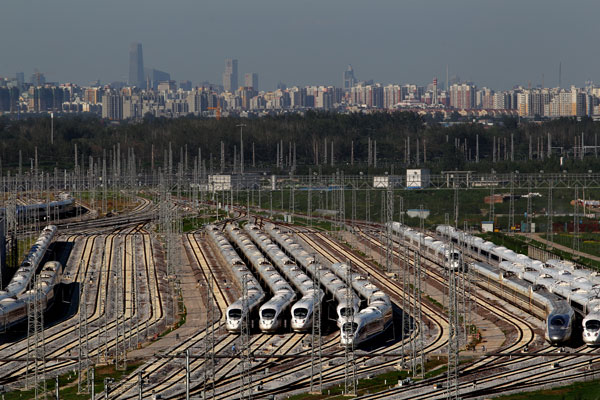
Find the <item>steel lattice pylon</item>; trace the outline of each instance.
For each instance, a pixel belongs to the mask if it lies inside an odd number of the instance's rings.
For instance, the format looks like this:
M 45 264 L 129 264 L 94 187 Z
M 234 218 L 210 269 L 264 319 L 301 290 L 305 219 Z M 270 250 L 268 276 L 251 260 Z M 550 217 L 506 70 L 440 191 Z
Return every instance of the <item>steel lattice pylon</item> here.
M 460 334 L 459 315 L 458 294 L 456 278 L 456 273 L 452 271 L 450 264 L 451 260 L 448 256 L 446 268 L 449 276 L 448 283 L 449 290 L 448 293 L 448 358 L 447 381 L 447 399 L 458 399 L 458 362 Z M 454 250 L 453 245 L 451 245 L 451 254 Z
M 393 260 L 392 261 L 393 253 L 392 227 L 393 217 L 393 211 L 394 205 L 393 192 L 389 188 L 386 192 L 386 212 L 385 216 L 386 228 L 386 265 L 385 263 L 386 272 L 391 272 L 392 268 Z
M 206 335 L 204 339 L 204 354 L 205 358 L 204 375 L 203 399 L 207 399 L 210 393 L 211 398 L 215 398 L 215 389 L 214 385 L 215 375 L 215 360 L 214 356 L 215 340 L 214 332 L 215 318 L 215 310 L 213 298 L 213 278 L 212 275 L 208 277 L 207 288 L 206 324 Z
M 553 246 L 553 213 L 552 196 L 552 192 L 553 186 L 551 180 L 550 185 L 548 191 L 548 204 L 547 217 L 548 215 L 547 224 L 547 234 L 546 239 L 550 242 L 549 245 L 550 250 Z
M 313 278 L 313 319 L 311 339 L 311 372 L 310 391 L 315 392 L 315 375 L 317 375 L 318 385 L 318 392 L 322 393 L 322 352 L 321 319 L 320 276 L 320 265 L 317 264 L 316 260 L 316 256 L 313 256 L 315 264 Z
M 514 176 L 511 172 L 510 181 L 510 187 L 509 210 L 509 214 L 508 231 L 511 236 L 514 233 L 515 223 L 514 216 L 515 212 L 514 203 Z
M 573 225 L 573 236 L 572 243 L 573 253 L 577 258 L 577 254 L 580 249 L 579 226 L 579 187 L 575 186 L 574 208 Z
M 252 399 L 251 382 L 252 377 L 250 373 L 250 361 L 251 353 L 249 335 L 249 327 L 248 294 L 248 287 L 247 276 L 242 276 L 242 319 L 240 337 L 240 399 Z
M 115 291 L 114 305 L 115 331 L 115 368 L 118 370 L 126 370 L 127 365 L 126 356 L 125 331 L 124 320 L 125 320 L 123 294 L 123 283 L 122 270 L 123 266 L 121 254 L 121 250 L 120 246 L 117 250 L 116 256 Z
M 416 322 L 419 328 L 419 335 L 413 339 L 414 346 L 413 359 L 413 376 L 419 375 L 419 376 L 424 377 L 425 370 L 424 359 L 424 324 L 422 314 L 421 284 L 423 277 L 420 255 L 420 252 L 414 252 L 414 266 L 415 264 L 414 273 L 414 300 L 415 304 L 413 318 Z
M 354 341 L 352 340 L 350 345 L 345 345 L 344 348 L 345 359 L 344 370 L 344 395 L 356 395 L 356 367 L 355 360 Z M 346 316 L 350 315 L 350 320 L 346 320 L 345 325 L 349 323 L 350 325 L 350 329 L 354 329 L 354 312 L 352 303 L 353 293 L 351 286 L 352 285 L 351 278 L 351 267 L 348 262 L 346 272 Z
M 27 345 L 28 349 L 27 356 L 26 382 L 29 389 L 33 389 L 34 393 L 35 399 L 46 399 L 45 360 L 44 318 L 44 298 L 40 281 L 39 276 L 35 276 L 34 280 L 30 284 L 30 290 L 33 296 L 28 303 L 28 328 Z
M 78 368 L 78 393 L 89 393 L 91 383 L 89 379 L 88 367 L 89 361 L 89 347 L 88 336 L 87 313 L 87 291 L 85 288 L 85 281 L 81 282 L 79 312 L 79 318 L 78 331 L 79 335 Z M 85 381 L 82 379 L 85 372 L 86 377 Z M 81 260 L 81 266 L 83 270 L 83 260 Z

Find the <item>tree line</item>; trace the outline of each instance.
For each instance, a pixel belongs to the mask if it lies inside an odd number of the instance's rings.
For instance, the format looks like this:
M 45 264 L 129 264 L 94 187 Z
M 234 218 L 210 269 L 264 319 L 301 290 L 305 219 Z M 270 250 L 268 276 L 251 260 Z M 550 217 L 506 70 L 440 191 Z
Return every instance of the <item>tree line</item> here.
M 225 153 L 226 170 L 232 170 L 234 155 L 239 169 L 240 129 L 243 129 L 244 163 L 248 171 L 254 161 L 257 169 L 275 173 L 293 170 L 300 174 L 318 168 L 325 174 L 339 169 L 349 173 L 394 171 L 409 167 L 426 167 L 435 172 L 446 170 L 498 171 L 577 171 L 600 170 L 596 147 L 600 124 L 589 118 L 563 118 L 542 122 L 525 122 L 512 118 L 505 118 L 490 126 L 478 123 L 462 123 L 446 126 L 435 119 L 408 112 L 351 113 L 347 114 L 308 111 L 304 115 L 292 114 L 259 118 L 212 118 L 188 117 L 173 119 L 147 117 L 140 121 L 113 123 L 91 115 L 55 116 L 54 122 L 44 116 L 17 120 L 0 117 L 0 161 L 4 171 L 17 168 L 20 162 L 26 170 L 37 152 L 39 164 L 44 169 L 73 168 L 75 145 L 80 159 L 102 158 L 119 144 L 122 151 L 132 149 L 142 169 L 165 167 L 165 153 L 171 148 L 175 165 L 185 158 L 189 166 L 200 156 L 206 169 L 220 170 L 222 145 Z M 548 157 L 548 136 L 550 138 L 552 156 Z M 52 129 L 55 142 L 49 143 Z

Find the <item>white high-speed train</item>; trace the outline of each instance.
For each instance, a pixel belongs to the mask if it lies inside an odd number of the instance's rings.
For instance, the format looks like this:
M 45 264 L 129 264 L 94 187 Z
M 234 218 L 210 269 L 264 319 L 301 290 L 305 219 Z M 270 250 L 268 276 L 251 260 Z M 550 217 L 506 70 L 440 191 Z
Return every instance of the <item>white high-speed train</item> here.
M 464 264 L 462 262 L 462 256 L 459 250 L 453 248 L 442 242 L 397 222 L 392 222 L 392 231 L 400 238 L 414 246 L 414 247 L 424 249 L 426 254 L 440 263 L 447 269 L 454 271 L 458 271 L 460 268 L 464 268 Z
M 470 266 L 472 272 L 482 278 L 481 282 L 490 290 L 497 288 L 500 293 L 509 294 L 511 298 L 518 298 L 522 303 L 529 305 L 529 311 L 545 321 L 544 330 L 546 340 L 553 345 L 561 345 L 571 340 L 576 317 L 575 312 L 568 301 L 554 293 L 550 292 L 541 285 L 535 285 L 528 281 L 519 277 L 512 268 L 506 268 L 506 265 L 495 267 L 483 262 L 473 262 Z M 538 310 L 543 310 L 541 315 Z
M 290 234 L 284 232 L 276 226 L 272 224 L 267 224 L 265 229 L 272 239 L 282 247 L 285 253 L 289 255 L 292 259 L 310 275 L 313 276 L 318 272 L 321 285 L 325 288 L 328 295 L 336 301 L 337 324 L 338 328 L 341 327 L 343 317 L 358 314 L 360 303 L 360 299 L 352 288 L 348 288 L 343 280 L 338 277 L 329 269 L 317 263 L 314 257 L 307 252 Z
M 267 234 L 260 230 L 258 226 L 251 224 L 246 224 L 244 229 L 265 254 L 272 260 L 274 264 L 298 290 L 303 296 L 291 306 L 291 326 L 293 330 L 297 332 L 306 331 L 312 328 L 313 318 L 313 311 L 315 307 L 315 301 L 322 302 L 324 294 L 318 286 L 315 291 L 312 279 L 273 242 Z
M 215 225 L 208 225 L 206 228 L 210 241 L 211 245 L 215 248 L 216 252 L 221 259 L 232 271 L 241 289 L 244 280 L 246 281 L 247 295 L 245 308 L 241 297 L 228 306 L 226 313 L 226 330 L 233 333 L 241 331 L 243 318 L 247 312 L 249 318 L 253 311 L 257 309 L 264 300 L 265 294 L 259 282 L 249 270 L 222 232 Z
M 501 269 L 512 272 L 520 278 L 535 285 L 539 285 L 567 300 L 571 307 L 580 311 L 586 316 L 583 321 L 583 341 L 589 345 L 600 345 L 600 300 L 597 295 L 600 290 L 600 276 L 597 272 L 578 267 L 571 262 L 557 259 L 542 262 L 538 260 L 534 260 L 525 255 L 517 254 L 513 251 L 503 247 L 456 229 L 450 226 L 440 225 L 435 229 L 439 234 L 466 249 L 476 258 L 489 262 L 495 261 Z
M 368 306 L 355 315 L 343 317 L 340 330 L 340 341 L 343 346 L 357 345 L 382 333 L 393 323 L 393 313 L 391 301 L 387 295 L 379 288 L 368 280 L 365 276 L 351 271 L 351 267 L 345 263 L 336 263 L 331 266 L 331 270 L 341 279 L 350 280 L 351 284 L 354 289 L 362 298 L 366 299 Z
M 49 225 L 44 228 L 36 241 L 31 247 L 29 252 L 22 262 L 9 283 L 2 292 L 0 290 L 0 299 L 11 297 L 16 297 L 25 292 L 28 288 L 30 281 L 35 274 L 42 260 L 57 231 L 57 227 L 53 225 Z
M 279 273 L 275 267 L 265 258 L 261 252 L 254 244 L 248 235 L 234 223 L 230 223 L 226 225 L 226 230 L 230 238 L 255 270 L 263 281 L 269 288 L 273 296 L 259 308 L 259 328 L 264 332 L 275 332 L 280 328 L 285 325 L 286 316 L 292 304 L 296 298 L 295 292 L 288 283 Z
M 51 308 L 54 303 L 57 292 L 57 286 L 60 282 L 63 270 L 62 263 L 55 261 L 51 261 L 44 264 L 39 274 L 38 282 L 38 286 L 27 290 L 17 296 L 11 297 L 5 297 L 0 300 L 0 332 L 4 332 L 11 327 L 27 320 L 28 304 L 33 301 L 38 290 L 39 292 L 41 306 L 44 312 Z

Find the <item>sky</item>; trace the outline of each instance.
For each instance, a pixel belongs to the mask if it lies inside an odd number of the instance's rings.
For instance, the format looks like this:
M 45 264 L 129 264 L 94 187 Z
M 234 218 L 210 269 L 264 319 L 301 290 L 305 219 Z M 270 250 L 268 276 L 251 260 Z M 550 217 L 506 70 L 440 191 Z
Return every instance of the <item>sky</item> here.
M 0 9 L 0 76 L 11 77 L 21 70 L 28 80 L 35 68 L 44 73 L 48 81 L 84 84 L 97 79 L 104 83 L 127 80 L 130 43 L 142 42 L 145 66 L 169 72 L 174 80 L 221 83 L 225 58 L 238 58 L 241 84 L 246 72 L 258 72 L 260 90 L 271 90 L 281 81 L 289 85 L 328 84 L 342 86 L 342 73 L 348 64 L 352 65 L 359 80 L 372 80 L 382 83 L 404 83 L 428 84 L 435 76 L 445 82 L 447 64 L 450 74 L 494 89 L 508 89 L 516 85 L 537 85 L 554 86 L 558 84 L 558 65 L 562 63 L 562 86 L 583 86 L 587 80 L 600 82 L 599 22 L 600 1 L 591 0 L 296 0 L 3 0 Z

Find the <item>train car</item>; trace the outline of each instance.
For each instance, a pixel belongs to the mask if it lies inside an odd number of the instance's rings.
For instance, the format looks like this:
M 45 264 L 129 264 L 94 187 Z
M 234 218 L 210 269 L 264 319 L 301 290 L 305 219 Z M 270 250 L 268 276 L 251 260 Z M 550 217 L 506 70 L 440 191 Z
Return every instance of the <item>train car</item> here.
M 595 296 L 589 299 L 585 307 L 585 311 L 588 313 L 582 322 L 583 332 L 583 341 L 589 346 L 600 346 L 600 298 L 596 298 Z
M 242 296 L 228 306 L 226 310 L 226 330 L 231 333 L 236 333 L 241 331 L 243 321 L 247 314 L 248 319 L 264 300 L 265 294 L 260 284 L 244 263 L 225 236 L 215 225 L 208 225 L 206 228 L 210 243 L 216 251 L 216 253 L 223 263 L 231 269 L 238 284 L 241 289 L 246 283 L 247 292 L 246 303 L 245 305 Z
M 269 236 L 258 228 L 258 226 L 251 224 L 247 224 L 244 228 L 246 232 L 265 254 L 270 258 L 273 263 L 295 287 L 302 294 L 302 298 L 293 304 L 291 310 L 291 328 L 296 332 L 300 332 L 307 331 L 312 328 L 313 318 L 313 313 L 315 306 L 315 301 L 322 302 L 324 294 L 319 287 L 314 287 L 313 280 L 289 257 L 271 240 Z
M 421 249 L 422 253 L 442 265 L 448 270 L 455 272 L 465 268 L 460 250 L 424 234 L 420 232 L 416 231 L 397 222 L 391 222 L 392 232 L 401 239 L 407 242 L 414 247 Z
M 342 346 L 357 345 L 382 333 L 390 326 L 393 321 L 393 312 L 391 302 L 388 296 L 364 276 L 358 273 L 351 271 L 351 267 L 345 263 L 336 263 L 331 265 L 331 269 L 336 275 L 342 279 L 349 280 L 354 290 L 367 301 L 368 306 L 362 310 L 356 315 L 342 317 L 340 331 L 340 342 Z
M 568 301 L 538 285 L 534 285 L 518 277 L 513 271 L 494 266 L 481 262 L 473 262 L 470 267 L 473 273 L 482 278 L 479 283 L 493 291 L 496 287 L 500 293 L 509 294 L 511 298 L 519 300 L 528 305 L 528 311 L 545 321 L 544 326 L 545 338 L 551 345 L 561 345 L 571 341 L 576 313 Z M 504 268 L 511 263 L 503 263 Z
M 75 201 L 71 198 L 45 203 L 40 203 L 24 205 L 16 205 L 16 212 L 18 216 L 22 216 L 26 215 L 34 217 L 41 220 L 50 216 L 62 216 L 73 213 L 75 206 Z M 6 208 L 0 208 L 0 217 L 4 217 L 6 214 Z
M 338 277 L 332 271 L 316 262 L 315 257 L 307 252 L 302 245 L 295 240 L 291 235 L 284 232 L 279 228 L 273 224 L 267 224 L 265 230 L 269 235 L 284 251 L 288 255 L 309 275 L 312 277 L 318 274 L 320 283 L 325 289 L 328 296 L 336 302 L 337 327 L 341 327 L 343 317 L 358 314 L 360 303 L 360 299 L 352 288 L 347 287 L 343 280 Z
M 567 301 L 570 307 L 576 309 L 585 316 L 582 323 L 583 327 L 583 340 L 586 344 L 595 346 L 600 344 L 600 300 L 596 297 L 600 287 L 600 274 L 585 268 L 581 268 L 568 260 L 550 259 L 543 263 L 538 260 L 534 260 L 525 255 L 516 254 L 492 243 L 476 240 L 470 235 L 448 226 L 438 226 L 436 230 L 442 236 L 461 244 L 464 243 L 475 257 L 497 261 L 500 268 L 515 271 L 525 280 L 536 285 L 541 286 Z M 560 321 L 566 320 L 559 315 L 556 320 L 557 330 Z
M 249 236 L 234 223 L 230 223 L 226 225 L 226 230 L 230 238 L 248 261 L 272 293 L 272 297 L 263 304 L 259 310 L 259 327 L 261 331 L 269 333 L 275 332 L 286 325 L 286 318 L 289 313 L 291 305 L 295 300 L 296 296 L 295 292 L 284 278 L 280 274 L 277 270 L 253 243 Z
M 356 315 L 352 317 L 343 317 L 340 330 L 340 344 L 343 346 L 356 346 L 381 334 L 393 323 L 393 312 L 389 298 L 382 299 L 374 301 L 366 308 L 362 310 Z
M 44 312 L 48 311 L 54 304 L 57 293 L 57 287 L 60 282 L 62 276 L 63 270 L 62 264 L 55 261 L 45 263 L 38 277 L 39 286 L 25 291 L 19 295 L 14 297 L 7 297 L 0 300 L 0 332 L 4 332 L 15 325 L 27 321 L 28 304 L 35 299 L 36 293 L 39 293 L 41 306 Z
M 549 312 L 546 319 L 545 334 L 545 339 L 550 343 L 554 345 L 559 345 L 570 341 L 572 337 L 573 327 L 576 316 L 575 312 L 566 300 L 559 299 L 549 300 Z
M 0 299 L 18 296 L 26 291 L 42 260 L 57 231 L 57 227 L 53 225 L 49 225 L 44 228 L 36 241 L 32 246 L 11 280 L 4 290 L 0 292 Z

